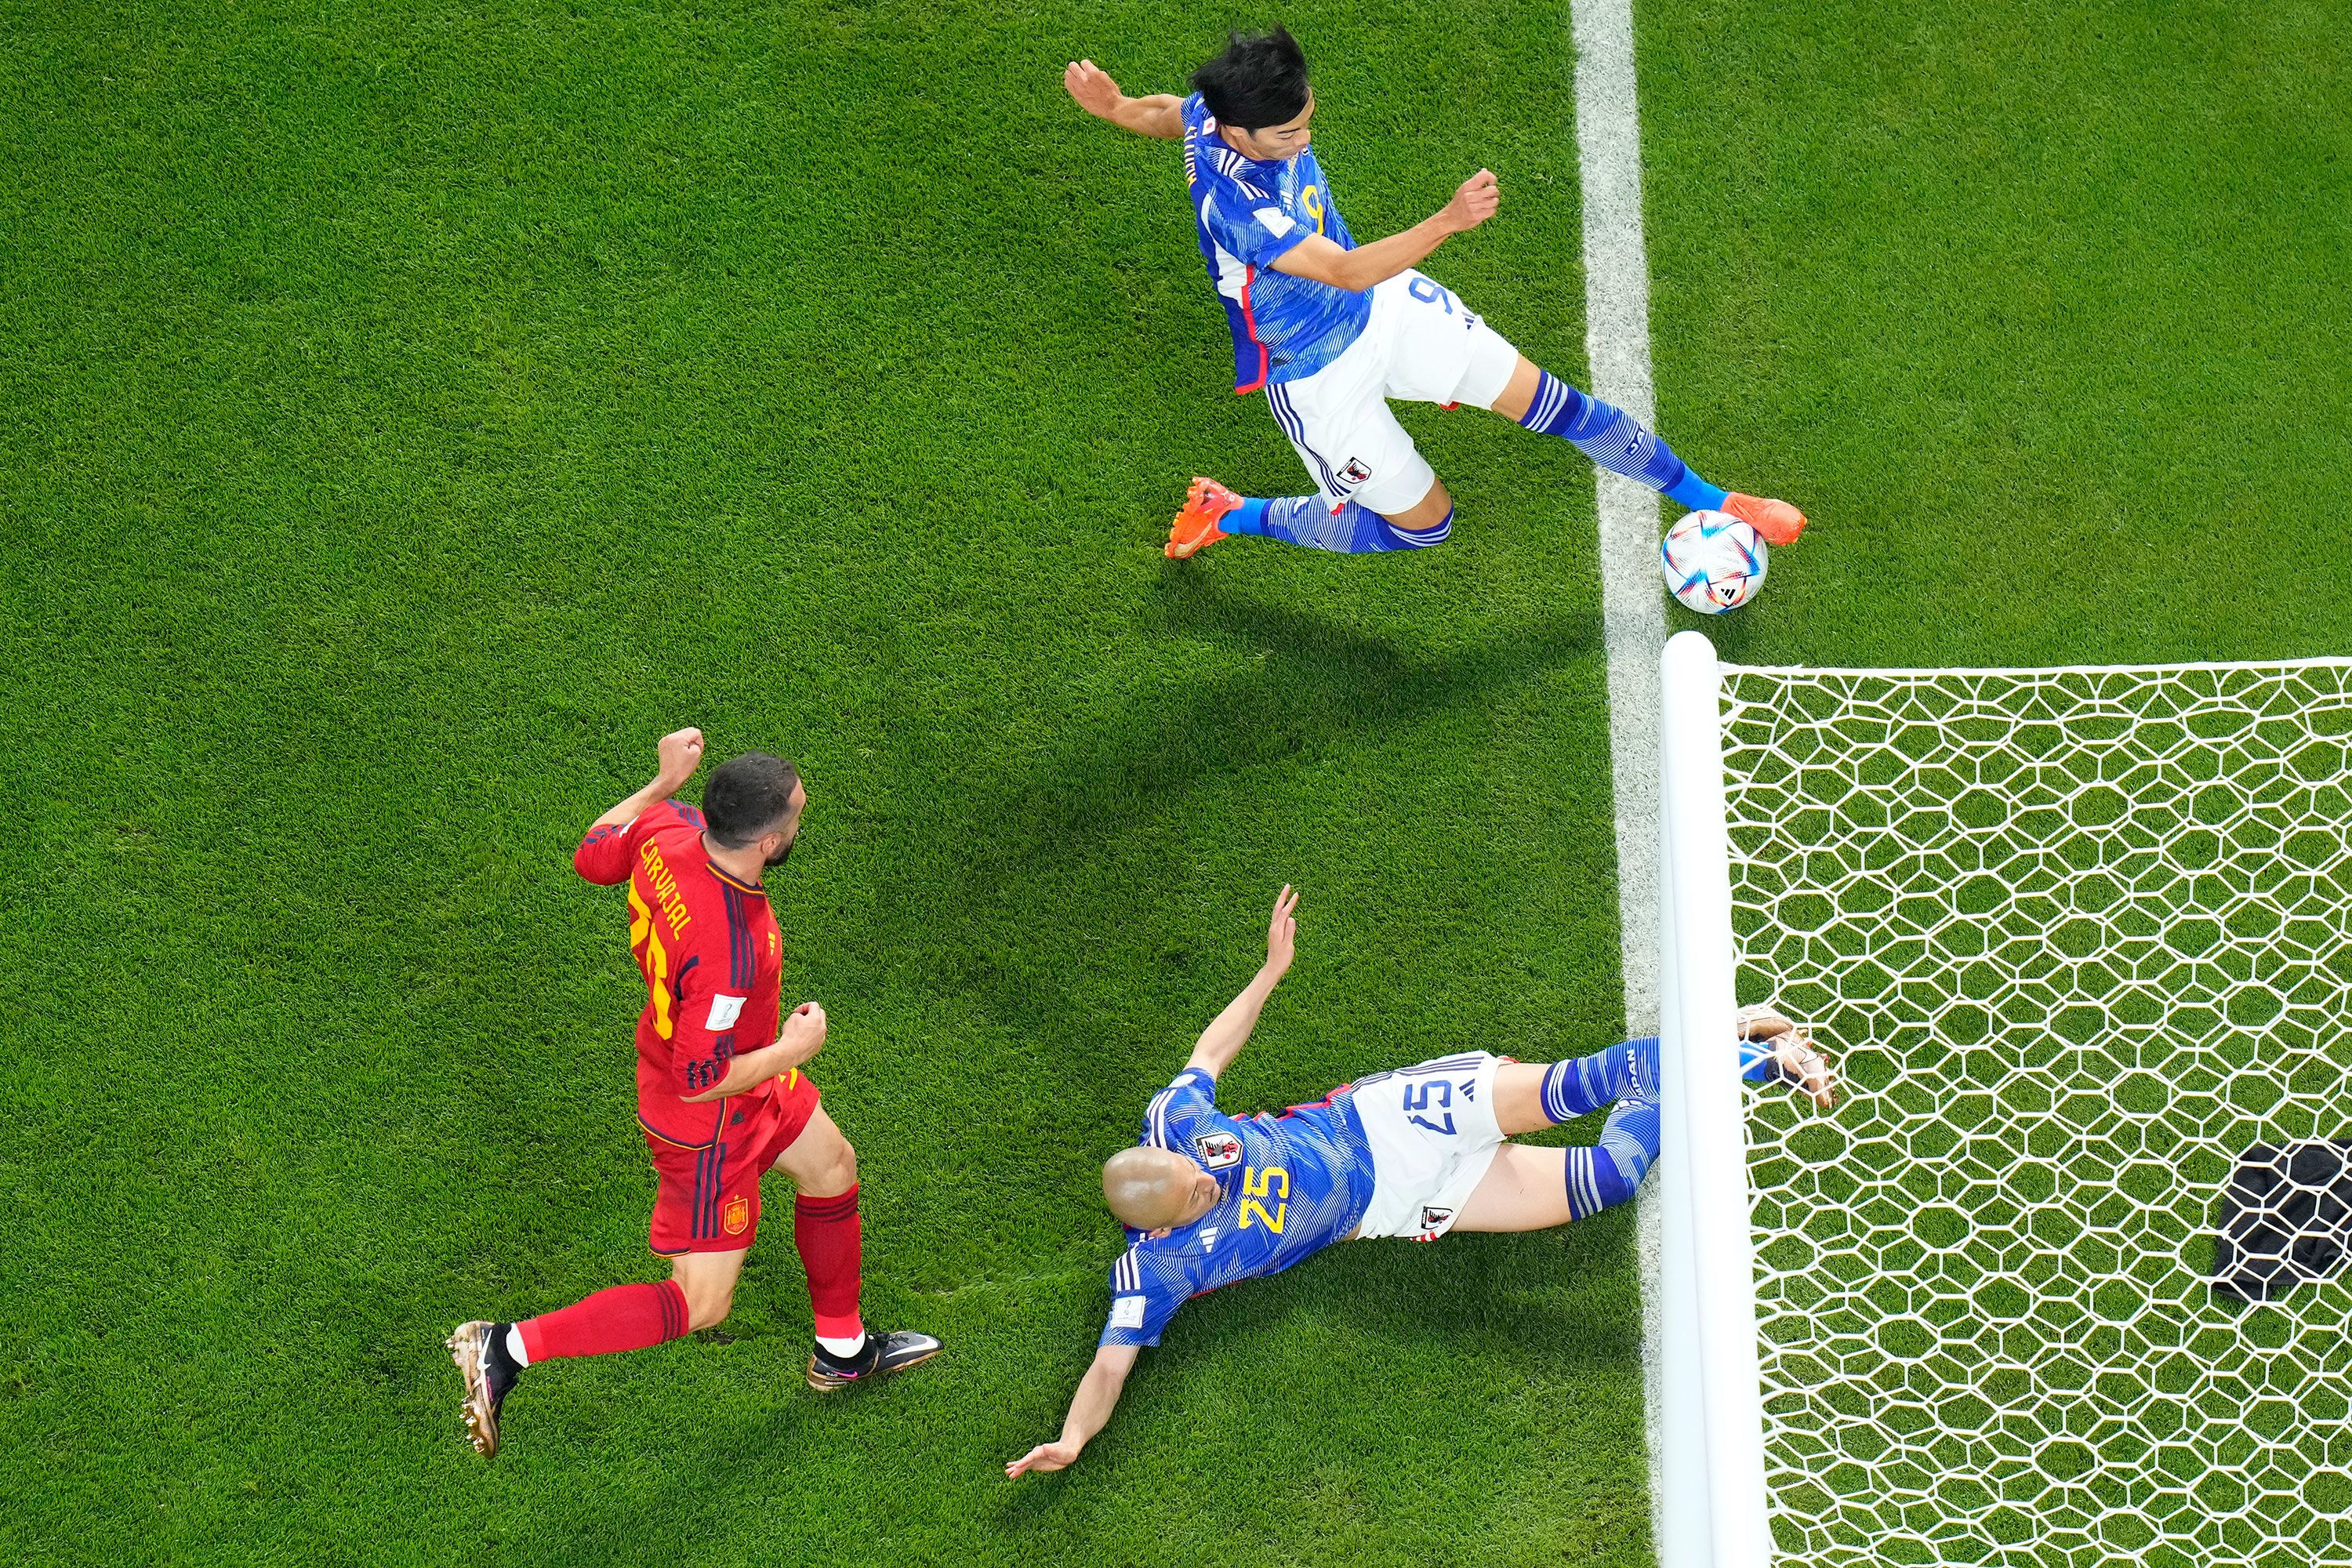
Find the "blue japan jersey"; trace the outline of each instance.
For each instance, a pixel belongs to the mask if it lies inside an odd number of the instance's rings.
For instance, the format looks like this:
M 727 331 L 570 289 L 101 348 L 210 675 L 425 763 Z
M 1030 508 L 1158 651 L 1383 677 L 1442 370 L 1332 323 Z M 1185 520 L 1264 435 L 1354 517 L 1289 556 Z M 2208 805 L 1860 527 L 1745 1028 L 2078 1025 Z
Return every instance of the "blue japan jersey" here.
M 1190 1068 L 1150 1100 L 1139 1142 L 1184 1153 L 1216 1177 L 1222 1192 L 1217 1205 L 1198 1221 L 1158 1237 L 1129 1228 L 1129 1247 L 1111 1266 L 1112 1304 L 1100 1344 L 1155 1346 L 1174 1310 L 1191 1297 L 1243 1279 L 1277 1273 L 1353 1232 L 1372 1199 L 1373 1163 L 1350 1098 L 1240 1121 L 1215 1108 L 1215 1080 L 1205 1071 Z
M 1311 149 L 1286 161 L 1262 162 L 1247 159 L 1223 141 L 1199 94 L 1182 102 L 1184 164 L 1203 258 L 1227 314 L 1235 351 L 1235 391 L 1243 393 L 1302 378 L 1324 368 L 1358 339 L 1370 319 L 1371 291 L 1354 292 L 1274 269 L 1274 263 L 1311 234 L 1321 234 L 1347 249 L 1355 247 Z

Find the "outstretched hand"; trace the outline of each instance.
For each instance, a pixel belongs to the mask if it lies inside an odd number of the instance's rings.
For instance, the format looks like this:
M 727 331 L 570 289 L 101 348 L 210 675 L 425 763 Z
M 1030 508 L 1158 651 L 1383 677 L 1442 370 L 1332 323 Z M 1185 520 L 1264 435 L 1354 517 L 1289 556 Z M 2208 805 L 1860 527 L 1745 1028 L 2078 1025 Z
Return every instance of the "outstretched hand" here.
M 1081 108 L 1098 118 L 1110 120 L 1124 96 L 1116 81 L 1089 59 L 1082 59 L 1066 65 L 1064 79 L 1066 89 Z
M 1082 1449 L 1080 1445 L 1059 1440 L 1040 1445 L 1017 1459 L 1008 1462 L 1005 1468 L 1007 1479 L 1013 1479 L 1032 1470 L 1048 1472 L 1065 1468 L 1077 1458 Z
M 1277 896 L 1268 927 L 1266 968 L 1277 976 L 1287 970 L 1295 955 L 1296 926 L 1294 915 L 1300 896 L 1286 883 Z
M 1443 216 L 1454 232 L 1465 232 L 1477 226 L 1496 213 L 1499 205 L 1500 194 L 1496 176 L 1489 170 L 1483 168 L 1461 184 L 1444 210 Z

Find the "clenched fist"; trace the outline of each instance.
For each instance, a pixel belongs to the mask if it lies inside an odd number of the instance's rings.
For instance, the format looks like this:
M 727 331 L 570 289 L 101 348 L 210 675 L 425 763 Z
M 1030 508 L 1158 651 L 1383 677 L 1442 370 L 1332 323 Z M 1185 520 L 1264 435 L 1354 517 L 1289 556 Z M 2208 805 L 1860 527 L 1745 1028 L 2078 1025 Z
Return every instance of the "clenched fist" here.
M 1496 176 L 1489 170 L 1483 168 L 1460 185 L 1442 214 L 1454 232 L 1464 232 L 1475 227 L 1493 216 L 1498 208 L 1500 196 Z
M 704 748 L 703 733 L 698 728 L 686 727 L 666 735 L 657 743 L 658 771 L 656 776 L 673 791 L 686 783 L 698 769 Z

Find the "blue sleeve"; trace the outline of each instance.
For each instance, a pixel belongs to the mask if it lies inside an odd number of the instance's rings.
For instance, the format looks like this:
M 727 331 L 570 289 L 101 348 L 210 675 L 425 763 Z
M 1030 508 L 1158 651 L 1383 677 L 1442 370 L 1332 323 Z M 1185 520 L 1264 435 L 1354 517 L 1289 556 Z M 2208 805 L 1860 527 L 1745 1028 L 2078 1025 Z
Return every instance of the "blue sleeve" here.
M 1188 1068 L 1155 1096 L 1146 1108 L 1139 1143 L 1187 1153 L 1193 1123 L 1203 1116 L 1215 1117 L 1215 1079 L 1203 1069 Z
M 1156 1346 L 1166 1325 L 1191 1291 L 1156 1259 L 1145 1259 L 1139 1247 L 1131 1247 L 1112 1263 L 1110 1271 L 1111 1306 L 1099 1345 Z

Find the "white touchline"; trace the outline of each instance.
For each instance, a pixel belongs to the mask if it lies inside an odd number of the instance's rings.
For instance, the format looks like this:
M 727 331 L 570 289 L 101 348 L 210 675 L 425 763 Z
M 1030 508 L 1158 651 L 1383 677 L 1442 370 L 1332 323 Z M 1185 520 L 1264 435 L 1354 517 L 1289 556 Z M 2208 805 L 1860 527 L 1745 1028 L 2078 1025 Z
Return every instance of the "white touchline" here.
M 1665 628 L 1656 557 L 1660 516 L 1656 494 L 1630 479 L 1596 468 L 1603 621 L 1608 678 L 1626 1027 L 1631 1036 L 1655 1034 L 1659 1026 L 1657 933 L 1659 930 L 1659 671 Z M 1590 391 L 1655 429 L 1632 0 L 1570 0 L 1588 320 Z M 1659 1539 L 1660 1328 L 1657 1306 L 1661 1224 L 1652 1184 L 1643 1188 L 1637 1208 L 1637 1247 L 1642 1278 L 1643 1365 L 1654 1537 Z

